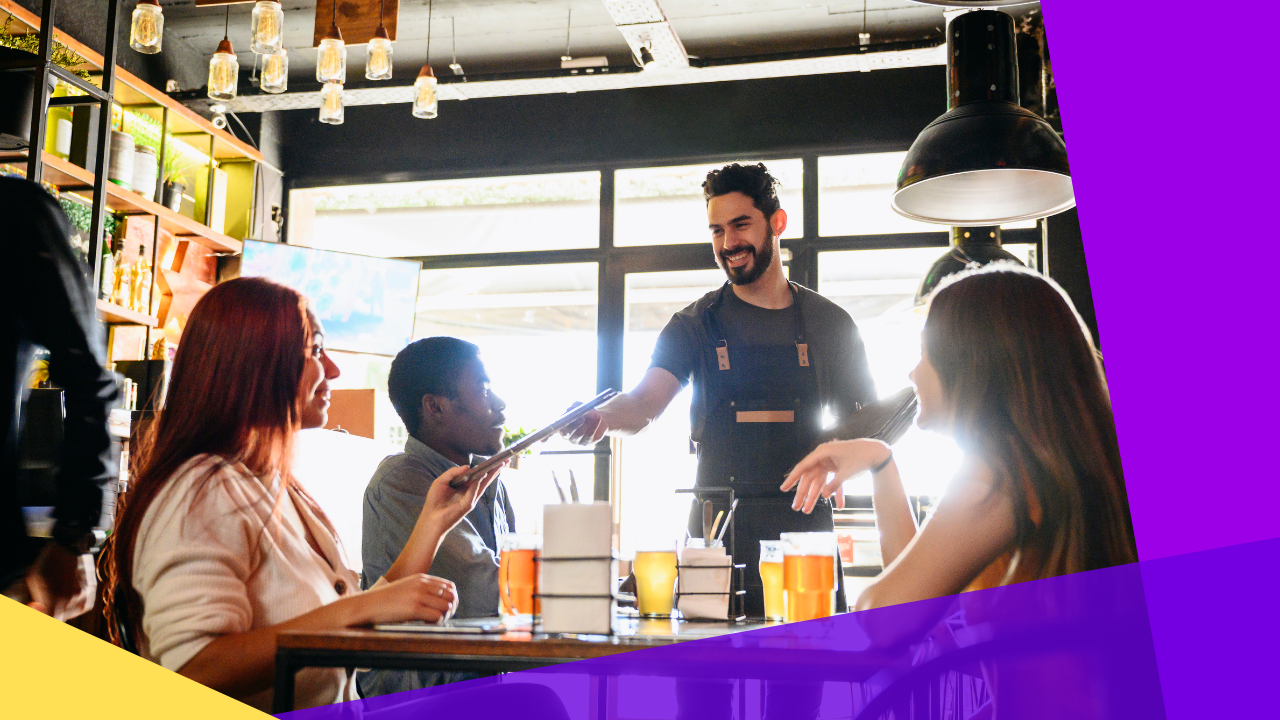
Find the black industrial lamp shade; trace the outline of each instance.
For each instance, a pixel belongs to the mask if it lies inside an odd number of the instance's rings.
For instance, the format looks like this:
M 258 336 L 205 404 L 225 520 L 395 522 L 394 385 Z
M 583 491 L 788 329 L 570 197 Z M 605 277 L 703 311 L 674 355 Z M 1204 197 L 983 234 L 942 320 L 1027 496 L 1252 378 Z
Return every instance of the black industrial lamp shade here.
M 1013 18 L 1003 12 L 979 10 L 959 15 L 948 27 L 948 80 L 949 110 L 921 131 L 904 159 L 892 205 L 899 214 L 925 222 L 961 226 L 993 225 L 1043 217 L 1070 209 L 1075 203 L 1065 145 L 1047 121 L 1018 105 L 1018 80 Z
M 999 261 L 1010 261 L 1020 265 L 1025 264 L 1014 255 L 1001 247 L 1001 231 L 998 225 L 986 227 L 952 227 L 951 246 L 947 253 L 935 261 L 924 277 L 914 299 L 914 306 L 921 309 L 944 278 L 972 266 L 982 266 Z

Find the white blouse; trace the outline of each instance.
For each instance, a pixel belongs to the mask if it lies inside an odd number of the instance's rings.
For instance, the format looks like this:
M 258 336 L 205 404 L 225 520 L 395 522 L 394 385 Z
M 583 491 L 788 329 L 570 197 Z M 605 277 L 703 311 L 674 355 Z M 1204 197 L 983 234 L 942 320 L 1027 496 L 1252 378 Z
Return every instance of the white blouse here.
M 149 507 L 140 526 L 133 557 L 133 584 L 143 603 L 142 632 L 138 644 L 142 656 L 176 672 L 215 638 L 283 623 L 359 590 L 359 576 L 344 566 L 342 548 L 334 530 L 293 487 L 281 498 L 278 478 L 266 485 L 243 465 L 218 456 L 200 455 L 187 462 L 175 473 Z M 296 675 L 295 705 L 297 709 L 356 699 L 354 681 L 342 668 L 308 668 Z M 266 712 L 271 710 L 272 692 L 269 688 L 243 701 Z M 318 555 L 306 538 L 308 528 L 322 552 Z

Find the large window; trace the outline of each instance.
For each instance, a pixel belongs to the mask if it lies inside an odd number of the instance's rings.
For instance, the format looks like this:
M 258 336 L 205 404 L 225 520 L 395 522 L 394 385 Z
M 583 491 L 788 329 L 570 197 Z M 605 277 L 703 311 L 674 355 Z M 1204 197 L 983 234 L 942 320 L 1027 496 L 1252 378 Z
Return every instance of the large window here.
M 725 281 L 709 253 L 696 245 L 710 242 L 701 187 L 707 171 L 725 163 L 698 163 L 646 168 L 293 190 L 290 196 L 289 242 L 346 252 L 423 259 L 414 336 L 453 335 L 480 345 L 496 393 L 507 402 L 508 427 L 534 429 L 605 384 L 629 390 L 644 376 L 659 331 L 674 313 Z M 946 250 L 947 227 L 908 221 L 888 207 L 904 152 L 765 161 L 781 184 L 781 200 L 790 217 L 784 240 L 789 273 L 849 311 L 862 333 L 879 394 L 884 396 L 908 385 L 907 374 L 918 361 L 923 317 L 912 301 L 927 268 Z M 649 540 L 682 536 L 691 499 L 674 491 L 693 485 L 697 462 L 689 447 L 689 389 L 685 389 L 647 432 L 614 443 L 618 455 L 606 463 L 590 450 L 552 441 L 506 476 L 521 531 L 537 530 L 542 504 L 556 501 L 552 471 L 564 482 L 572 470 L 584 500 L 612 488 L 624 553 Z M 896 451 L 910 493 L 940 495 L 959 460 L 959 451 L 944 438 L 912 429 Z M 402 444 L 405 434 L 385 395 L 390 358 L 344 352 L 335 357 L 344 374 L 333 386 L 375 388 L 381 419 L 376 439 Z M 1008 227 L 1006 248 L 1034 267 L 1036 245 L 1026 223 Z M 600 218 L 613 212 L 613 248 L 600 244 Z M 803 210 L 817 207 L 816 233 L 806 236 Z M 869 494 L 865 477 L 847 486 L 847 494 Z M 600 205 L 611 176 L 614 190 L 611 209 Z M 805 173 L 819 181 L 805 187 Z
M 906 152 L 887 152 L 818 158 L 819 192 L 819 236 L 826 237 L 891 234 L 940 231 L 946 228 L 905 218 L 892 210 L 891 203 L 899 174 Z M 1009 228 L 1035 227 L 1034 221 L 1005 225 Z
M 311 247 L 387 257 L 398 257 L 586 248 L 598 246 L 600 172 L 571 173 L 440 181 L 393 183 L 294 190 L 290 193 L 289 242 Z
M 615 177 L 615 206 L 614 245 L 620 247 L 653 245 L 705 243 L 710 240 L 702 185 L 709 171 L 722 167 L 725 163 L 618 170 Z M 769 161 L 765 164 L 779 183 L 779 199 L 788 216 L 788 227 L 781 237 L 787 239 L 803 237 L 803 163 L 798 159 Z M 759 161 L 739 161 L 746 165 Z
M 623 439 L 620 443 L 621 544 L 624 553 L 634 551 L 637 545 L 676 539 L 683 535 L 691 501 L 691 495 L 675 493 L 676 489 L 693 487 L 698 462 L 690 447 L 690 417 L 691 389 L 686 386 L 657 421 L 639 435 Z M 658 335 L 673 314 L 724 283 L 724 274 L 720 269 L 629 274 L 626 279 L 626 331 L 624 343 L 624 386 L 631 389 L 642 379 L 648 368 Z

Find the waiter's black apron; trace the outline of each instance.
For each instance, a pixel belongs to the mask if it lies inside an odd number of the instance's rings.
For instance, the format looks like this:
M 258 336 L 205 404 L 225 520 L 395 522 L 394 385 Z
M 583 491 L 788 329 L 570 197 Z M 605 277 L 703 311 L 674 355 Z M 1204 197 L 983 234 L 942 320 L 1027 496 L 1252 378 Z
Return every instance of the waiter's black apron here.
M 834 531 L 831 503 L 821 498 L 811 515 L 790 509 L 796 493 L 778 490 L 792 468 L 819 444 L 821 432 L 821 405 L 816 374 L 804 335 L 800 295 L 791 287 L 796 323 L 794 343 L 780 346 L 756 345 L 730 345 L 716 314 L 730 288 L 727 284 L 703 314 L 702 321 L 716 348 L 716 363 L 706 369 L 705 416 L 698 446 L 697 487 L 732 487 L 740 501 L 733 517 L 733 544 L 728 549 L 736 563 L 746 565 L 746 615 L 764 617 L 763 588 L 758 567 L 761 540 L 777 540 L 782 532 Z M 702 536 L 702 516 L 700 504 L 695 505 L 689 517 L 689 532 L 695 537 Z M 837 570 L 837 610 L 846 611 L 842 573 Z M 723 498 L 711 497 L 717 510 L 726 509 Z

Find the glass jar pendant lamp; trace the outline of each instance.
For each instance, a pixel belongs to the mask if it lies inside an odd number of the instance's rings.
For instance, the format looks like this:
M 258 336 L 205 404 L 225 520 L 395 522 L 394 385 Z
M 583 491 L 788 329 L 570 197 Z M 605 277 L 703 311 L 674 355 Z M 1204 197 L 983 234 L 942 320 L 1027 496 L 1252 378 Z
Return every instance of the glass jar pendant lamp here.
M 414 98 L 412 108 L 412 114 L 417 118 L 431 119 L 437 117 L 438 109 L 437 80 L 429 64 L 425 64 L 421 70 L 414 84 Z
M 130 47 L 139 53 L 148 54 L 158 54 L 161 50 L 164 18 L 157 0 L 140 0 L 132 15 L 130 34 Z
M 287 88 L 288 72 L 288 58 L 286 49 L 281 48 L 275 52 L 262 56 L 262 69 L 260 77 L 260 87 L 262 91 L 269 93 L 276 94 L 285 92 Z
M 251 13 L 252 36 L 251 49 L 254 53 L 262 55 L 269 55 L 281 49 L 282 45 L 283 23 L 283 13 L 279 0 L 259 0 L 255 5 Z
M 367 46 L 366 72 L 365 77 L 370 80 L 382 80 L 391 79 L 393 66 L 393 48 L 383 21 L 382 11 L 385 0 L 381 0 L 380 5 L 380 18 L 379 25 Z
M 224 35 L 209 63 L 208 96 L 213 99 L 226 101 L 234 99 L 237 93 L 238 71 L 238 62 L 230 41 L 224 28 Z M 227 12 L 227 23 L 229 28 L 229 6 Z
M 344 108 L 342 96 L 343 85 L 339 83 L 325 83 L 321 91 L 321 104 L 319 118 L 320 122 L 328 124 L 342 124 L 344 120 Z
M 333 20 L 329 30 L 321 41 L 318 50 L 316 69 L 316 78 L 318 82 L 344 84 L 346 79 L 346 48 L 340 31 L 336 23 L 336 0 L 333 0 Z
M 438 113 L 438 97 L 437 92 L 438 82 L 429 64 L 430 52 L 430 31 L 432 8 L 432 1 L 428 1 L 427 59 L 420 71 L 414 85 L 414 98 L 412 106 L 412 113 L 416 118 L 431 119 L 436 117 Z

